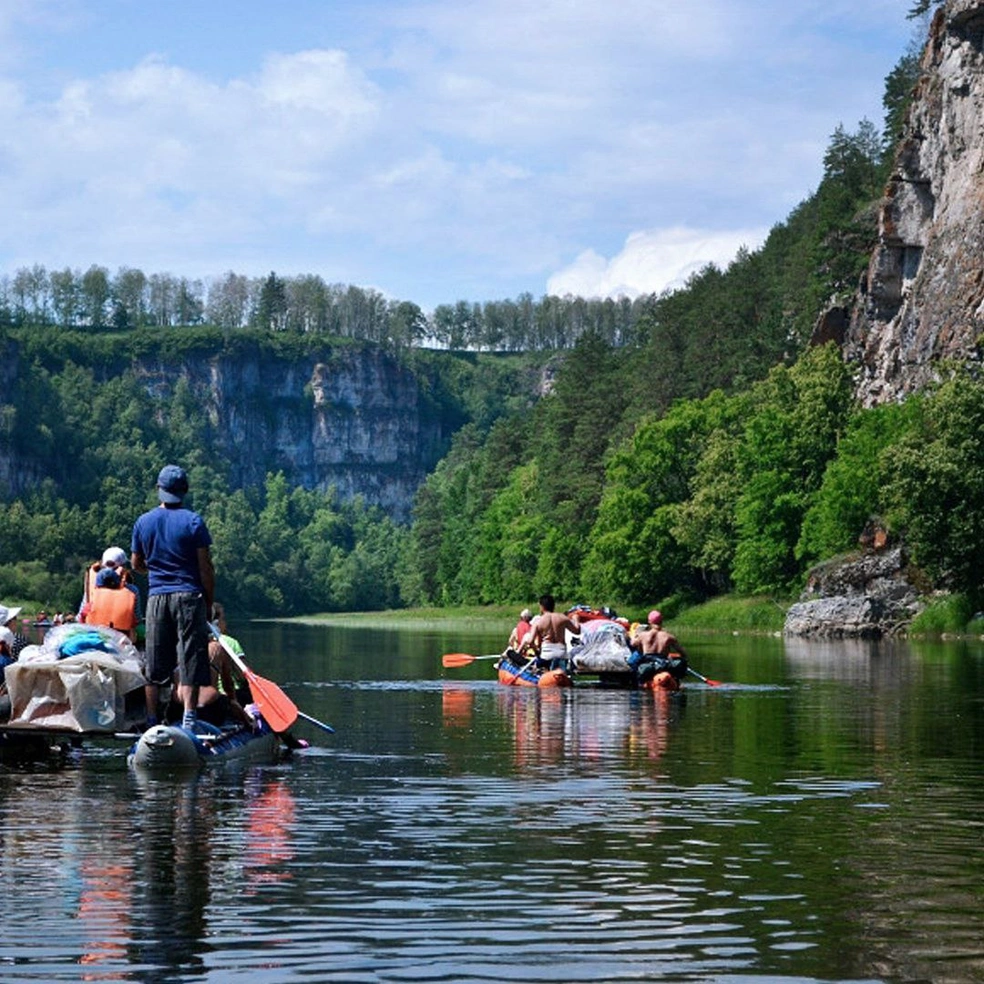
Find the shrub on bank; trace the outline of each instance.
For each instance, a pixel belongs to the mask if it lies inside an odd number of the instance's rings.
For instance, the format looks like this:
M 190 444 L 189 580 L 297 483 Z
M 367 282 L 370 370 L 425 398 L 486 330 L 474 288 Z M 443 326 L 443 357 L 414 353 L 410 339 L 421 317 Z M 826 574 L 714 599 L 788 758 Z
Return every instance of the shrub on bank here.
M 771 597 L 761 596 L 743 597 L 727 594 L 683 611 L 673 619 L 673 627 L 681 627 L 719 631 L 777 632 L 782 630 L 787 608 Z
M 984 630 L 984 616 L 977 612 L 970 598 L 962 593 L 955 593 L 936 598 L 918 615 L 914 618 L 909 628 L 909 635 L 974 634 L 981 634 Z

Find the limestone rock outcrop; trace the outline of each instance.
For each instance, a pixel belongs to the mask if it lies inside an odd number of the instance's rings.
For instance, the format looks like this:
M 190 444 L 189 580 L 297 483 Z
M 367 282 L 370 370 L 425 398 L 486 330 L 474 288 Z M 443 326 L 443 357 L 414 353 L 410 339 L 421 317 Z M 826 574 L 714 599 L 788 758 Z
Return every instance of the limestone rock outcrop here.
M 784 629 L 785 635 L 844 638 L 877 638 L 899 634 L 922 608 L 918 590 L 906 577 L 907 559 L 903 546 L 896 545 L 878 549 L 866 549 L 856 556 L 826 562 L 811 571 L 802 598 L 787 611 Z
M 409 519 L 414 493 L 447 450 L 454 430 L 465 422 L 464 413 L 433 398 L 434 381 L 378 346 L 314 345 L 304 350 L 245 344 L 220 349 L 193 346 L 176 355 L 164 345 L 133 359 L 123 357 L 95 368 L 100 381 L 131 373 L 164 413 L 178 385 L 186 387 L 203 416 L 202 437 L 208 452 L 229 463 L 231 488 L 260 487 L 268 473 L 283 472 L 290 486 L 326 490 L 333 487 L 344 501 L 358 496 L 402 522 Z M 3 432 L 4 408 L 0 400 L 0 496 L 19 496 L 53 474 L 58 465 L 49 454 L 14 442 Z M 11 393 L 21 359 L 17 342 L 0 342 L 0 392 Z
M 179 379 L 186 379 L 209 421 L 209 444 L 232 464 L 231 484 L 237 488 L 261 485 L 267 473 L 283 471 L 290 485 L 323 490 L 334 487 L 343 500 L 360 496 L 369 504 L 379 506 L 399 521 L 408 520 L 415 490 L 446 451 L 455 421 L 446 419 L 430 405 L 414 372 L 379 347 L 313 348 L 303 355 L 276 355 L 264 350 L 188 358 L 175 362 L 146 361 L 132 367 L 149 392 L 166 400 Z
M 921 74 L 908 115 L 879 218 L 879 237 L 844 339 L 844 356 L 861 369 L 859 395 L 865 406 L 900 399 L 932 382 L 942 360 L 981 361 L 981 341 L 984 330 L 984 0 L 950 0 L 936 13 L 920 66 Z

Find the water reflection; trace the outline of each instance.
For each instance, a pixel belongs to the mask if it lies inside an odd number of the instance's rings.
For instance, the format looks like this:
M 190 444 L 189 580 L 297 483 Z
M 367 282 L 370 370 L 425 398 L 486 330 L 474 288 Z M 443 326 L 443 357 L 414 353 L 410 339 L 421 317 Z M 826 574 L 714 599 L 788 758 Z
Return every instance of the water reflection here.
M 286 886 L 292 879 L 290 864 L 294 857 L 296 801 L 285 777 L 264 769 L 252 769 L 240 774 L 199 774 L 191 778 L 136 776 L 140 805 L 135 854 L 143 875 L 134 894 L 130 957 L 147 981 L 164 983 L 204 975 L 211 960 L 215 909 L 226 909 L 232 902 L 255 898 L 273 886 Z
M 785 660 L 792 677 L 801 680 L 833 680 L 858 686 L 894 686 L 912 669 L 911 650 L 907 643 L 893 640 L 876 641 L 870 640 L 807 640 L 791 638 L 785 641 Z
M 215 803 L 211 795 L 202 795 L 202 782 L 198 776 L 186 780 L 138 775 L 135 782 L 139 805 L 136 815 L 134 856 L 141 875 L 133 902 L 133 931 L 130 948 L 131 960 L 142 968 L 147 981 L 164 982 L 202 973 L 208 946 L 205 939 L 205 910 L 210 898 L 211 848 L 216 826 Z
M 243 892 L 248 896 L 256 895 L 263 885 L 288 882 L 293 877 L 288 865 L 294 857 L 293 841 L 296 818 L 296 803 L 286 779 L 271 779 L 262 773 L 257 773 L 247 785 L 244 858 L 243 865 Z
M 152 776 L 127 774 L 118 756 L 100 757 L 96 752 L 88 761 L 74 762 L 60 772 L 20 773 L 14 781 L 0 781 L 0 847 L 3 859 L 0 919 L 8 937 L 23 937 L 19 948 L 0 951 L 0 979 L 15 979 L 6 954 L 18 953 L 14 963 L 36 980 L 137 981 L 164 984 L 207 976 L 213 947 L 210 938 L 210 909 L 232 897 L 250 897 L 270 885 L 288 882 L 294 850 L 295 799 L 285 778 L 261 770 L 235 775 Z M 70 977 L 63 968 L 78 968 Z
M 468 728 L 472 722 L 474 711 L 474 691 L 458 686 L 445 684 L 442 690 L 442 716 L 444 727 L 449 729 Z
M 153 779 L 128 775 L 117 752 L 87 753 L 59 773 L 0 773 L 0 925 L 0 980 L 11 981 L 289 982 L 668 981 L 678 982 L 973 981 L 981 977 L 984 783 L 984 659 L 972 650 L 742 640 L 695 640 L 696 666 L 728 687 L 690 686 L 681 694 L 583 689 L 552 692 L 500 687 L 481 666 L 442 680 L 441 651 L 490 651 L 489 640 L 402 639 L 393 650 L 367 649 L 365 633 L 334 633 L 305 649 L 313 633 L 282 633 L 293 648 L 263 659 L 275 644 L 254 627 L 256 669 L 280 680 L 303 708 L 339 729 L 319 747 L 270 768 Z M 323 670 L 345 658 L 344 678 Z
M 686 703 L 686 694 L 661 691 L 576 691 L 562 689 L 530 691 L 504 686 L 496 692 L 496 709 L 509 725 L 513 740 L 513 763 L 518 767 L 533 764 L 557 764 L 565 761 L 576 762 L 580 768 L 593 765 L 610 765 L 613 759 L 644 759 L 656 764 L 666 752 L 672 727 L 681 719 Z

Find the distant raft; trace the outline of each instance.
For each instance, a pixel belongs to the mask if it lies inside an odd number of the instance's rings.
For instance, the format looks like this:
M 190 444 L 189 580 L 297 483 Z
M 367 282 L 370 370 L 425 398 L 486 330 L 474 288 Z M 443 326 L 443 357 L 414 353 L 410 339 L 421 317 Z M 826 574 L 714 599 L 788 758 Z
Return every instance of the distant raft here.
M 520 653 L 512 649 L 507 649 L 496 665 L 499 682 L 505 685 L 548 687 L 571 687 L 575 681 L 591 679 L 602 687 L 634 689 L 677 691 L 688 670 L 687 659 L 676 652 L 663 655 L 639 653 L 630 648 L 626 627 L 619 620 L 599 612 L 579 612 L 582 622 L 580 638 L 571 641 L 568 655 L 561 668 L 555 661 L 549 665 L 541 662 L 529 648 Z

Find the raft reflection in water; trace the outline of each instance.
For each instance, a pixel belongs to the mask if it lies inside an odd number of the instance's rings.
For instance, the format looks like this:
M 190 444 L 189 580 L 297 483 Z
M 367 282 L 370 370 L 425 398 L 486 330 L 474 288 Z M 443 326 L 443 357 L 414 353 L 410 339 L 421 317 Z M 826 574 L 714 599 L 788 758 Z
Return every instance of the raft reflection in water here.
M 504 688 L 496 692 L 496 706 L 512 727 L 515 765 L 552 764 L 567 760 L 598 763 L 615 758 L 641 758 L 657 762 L 667 750 L 672 728 L 684 712 L 686 698 L 684 692 L 650 691 L 601 691 L 581 692 L 551 689 L 529 691 Z
M 21 975 L 34 973 L 37 979 L 54 979 L 52 967 L 76 966 L 75 979 L 89 981 L 177 981 L 205 975 L 227 902 L 291 879 L 296 806 L 286 779 L 256 769 L 231 779 L 204 772 L 180 780 L 129 773 L 129 780 L 107 782 L 98 770 L 66 769 L 55 772 L 26 772 L 0 790 L 0 804 L 5 820 L 0 839 L 4 862 L 4 887 L 0 916 L 18 941 L 25 912 L 47 929 L 70 913 L 69 928 L 56 939 L 34 935 L 30 960 L 19 968 Z

